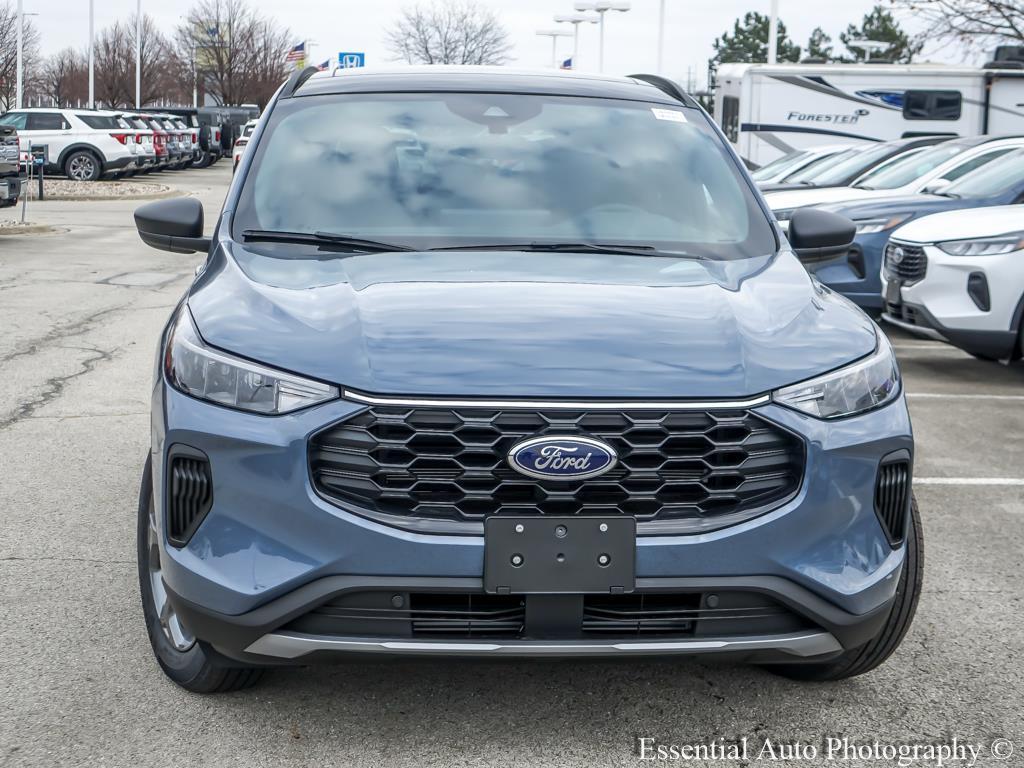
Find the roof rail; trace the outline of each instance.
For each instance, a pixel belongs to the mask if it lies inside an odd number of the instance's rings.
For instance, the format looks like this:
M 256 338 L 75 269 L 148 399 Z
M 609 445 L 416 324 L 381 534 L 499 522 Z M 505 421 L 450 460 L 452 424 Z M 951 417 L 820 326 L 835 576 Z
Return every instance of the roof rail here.
M 291 75 L 286 82 L 281 94 L 281 98 L 287 98 L 293 96 L 296 91 L 314 74 L 320 70 L 314 66 L 309 66 L 301 70 L 298 70 Z
M 675 82 L 659 75 L 641 73 L 628 75 L 627 77 L 645 82 L 657 88 L 669 96 L 689 106 L 698 106 L 694 99 L 690 96 Z

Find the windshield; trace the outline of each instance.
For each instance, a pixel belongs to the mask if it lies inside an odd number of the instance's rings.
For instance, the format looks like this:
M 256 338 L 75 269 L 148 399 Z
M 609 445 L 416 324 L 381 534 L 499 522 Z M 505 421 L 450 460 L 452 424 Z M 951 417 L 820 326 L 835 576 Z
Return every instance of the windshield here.
M 866 149 L 854 149 L 844 153 L 841 159 L 816 173 L 806 180 L 818 186 L 843 185 L 883 160 L 893 153 L 893 147 L 888 144 L 879 144 Z
M 777 175 L 797 166 L 808 158 L 811 153 L 806 151 L 798 152 L 787 154 L 759 168 L 751 173 L 751 177 L 756 181 L 762 181 L 766 179 L 774 178 Z
M 958 144 L 943 144 L 904 158 L 885 167 L 866 174 L 856 181 L 855 186 L 859 188 L 873 190 L 891 189 L 906 186 L 968 148 Z
M 999 158 L 999 162 L 989 163 L 942 188 L 942 194 L 962 198 L 982 198 L 1001 194 L 1024 184 L 1024 150 L 1016 150 Z
M 245 230 L 337 233 L 420 248 L 543 242 L 623 244 L 718 258 L 752 257 L 774 252 L 775 240 L 770 224 L 709 121 L 697 110 L 680 106 L 608 99 L 512 94 L 430 93 L 298 97 L 280 102 L 262 138 L 242 190 L 234 223 L 234 237 L 243 241 Z

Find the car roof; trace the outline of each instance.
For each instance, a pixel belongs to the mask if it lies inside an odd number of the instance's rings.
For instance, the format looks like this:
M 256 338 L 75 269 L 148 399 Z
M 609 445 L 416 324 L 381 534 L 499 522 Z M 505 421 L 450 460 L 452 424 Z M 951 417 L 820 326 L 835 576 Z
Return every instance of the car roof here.
M 314 74 L 297 89 L 292 96 L 299 97 L 324 94 L 385 92 L 438 92 L 451 91 L 505 93 L 522 93 L 552 95 L 602 97 L 655 102 L 679 106 L 683 103 L 653 85 L 633 77 L 620 77 L 560 70 L 539 70 L 484 66 L 444 66 L 432 65 L 373 69 L 365 68 L 350 68 Z

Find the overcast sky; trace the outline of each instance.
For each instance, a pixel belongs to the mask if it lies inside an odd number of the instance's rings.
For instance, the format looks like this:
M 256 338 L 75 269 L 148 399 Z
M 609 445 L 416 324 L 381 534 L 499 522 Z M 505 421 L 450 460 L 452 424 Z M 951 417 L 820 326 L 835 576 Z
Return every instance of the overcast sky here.
M 368 65 L 389 63 L 390 56 L 383 42 L 385 29 L 412 0 L 253 0 L 254 5 L 292 29 L 297 43 L 308 37 L 317 63 L 342 51 L 365 51 Z M 768 13 L 769 0 L 667 0 L 665 73 L 685 83 L 690 67 L 699 86 L 703 84 L 712 41 L 749 9 Z M 605 71 L 617 74 L 655 70 L 658 0 L 632 0 L 632 11 L 607 14 Z M 511 36 L 515 65 L 530 67 L 550 65 L 550 38 L 536 36 L 537 29 L 551 29 L 553 14 L 572 12 L 572 0 L 478 0 L 496 11 Z M 822 26 L 838 44 L 838 34 L 850 22 L 858 23 L 875 4 L 875 0 L 780 0 L 780 15 L 795 42 L 804 47 L 812 28 Z M 44 53 L 51 53 L 66 46 L 86 46 L 89 0 L 24 0 L 25 11 L 40 14 L 33 19 L 42 33 Z M 190 0 L 142 0 L 142 8 L 168 32 L 180 21 Z M 135 13 L 136 0 L 95 0 L 96 29 Z M 580 31 L 579 69 L 597 69 L 597 26 L 583 25 Z M 930 48 L 919 58 L 952 63 L 963 63 L 963 56 L 954 48 Z M 559 40 L 560 59 L 571 54 L 571 38 Z M 913 17 L 901 19 L 907 29 L 916 32 Z M 979 64 L 976 56 L 966 63 Z

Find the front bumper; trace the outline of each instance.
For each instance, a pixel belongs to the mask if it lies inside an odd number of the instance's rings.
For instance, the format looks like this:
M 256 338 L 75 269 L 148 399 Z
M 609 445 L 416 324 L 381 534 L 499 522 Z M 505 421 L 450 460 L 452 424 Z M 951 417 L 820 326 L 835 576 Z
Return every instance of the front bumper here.
M 883 317 L 888 322 L 918 335 L 946 341 L 970 352 L 998 359 L 1008 359 L 1015 354 L 1021 310 L 1024 298 L 1024 253 L 1018 251 L 996 256 L 970 257 L 951 256 L 933 245 L 922 245 L 928 266 L 922 279 L 899 287 L 898 301 L 886 300 Z M 971 296 L 968 288 L 970 276 L 981 276 L 989 299 L 989 309 L 982 309 Z M 880 296 L 885 297 L 890 293 L 890 279 L 883 270 Z
M 269 418 L 232 411 L 189 398 L 159 382 L 154 391 L 153 458 L 155 499 L 161 516 L 166 452 L 174 444 L 201 449 L 210 459 L 214 488 L 212 509 L 185 547 L 162 546 L 161 561 L 168 593 L 180 617 L 196 636 L 226 655 L 250 661 L 331 656 L 341 653 L 556 656 L 721 653 L 762 661 L 823 657 L 861 644 L 875 634 L 888 614 L 903 563 L 904 548 L 892 549 L 873 509 L 874 485 L 880 459 L 898 450 L 913 452 L 909 419 L 904 400 L 852 419 L 824 423 L 770 403 L 755 411 L 801 435 L 807 443 L 807 461 L 803 484 L 795 498 L 766 514 L 730 527 L 702 534 L 641 536 L 636 543 L 637 592 L 701 592 L 727 590 L 766 595 L 806 621 L 806 630 L 756 636 L 737 634 L 674 639 L 595 641 L 580 638 L 491 640 L 458 642 L 401 637 L 329 636 L 303 637 L 282 627 L 344 592 L 375 590 L 483 593 L 483 536 L 422 534 L 390 527 L 325 501 L 311 488 L 306 449 L 309 435 L 363 408 L 355 402 L 337 401 L 283 417 Z

